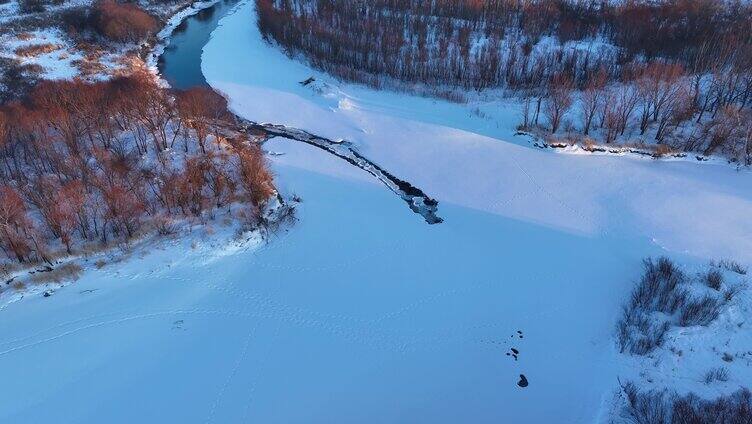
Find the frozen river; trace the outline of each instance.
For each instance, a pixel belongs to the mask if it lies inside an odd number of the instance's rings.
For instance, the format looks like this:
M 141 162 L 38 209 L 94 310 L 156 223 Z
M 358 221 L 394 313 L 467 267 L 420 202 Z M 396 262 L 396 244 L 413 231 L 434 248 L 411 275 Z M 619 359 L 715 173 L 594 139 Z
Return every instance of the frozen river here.
M 301 196 L 298 224 L 261 247 L 242 249 L 201 242 L 198 233 L 83 276 L 81 280 L 47 298 L 34 296 L 0 309 L 0 423 L 121 423 L 144 422 L 219 423 L 458 423 L 538 422 L 577 423 L 597 421 L 617 382 L 619 366 L 613 340 L 614 322 L 646 256 L 667 253 L 689 262 L 734 254 L 746 261 L 749 250 L 750 176 L 727 167 L 619 158 L 556 155 L 501 141 L 513 131 L 512 118 L 490 126 L 456 105 L 341 85 L 291 60 L 261 40 L 255 27 L 254 2 L 245 0 L 222 19 L 203 52 L 203 72 L 209 83 L 229 96 L 235 112 L 249 119 L 290 125 L 335 139 L 342 137 L 397 176 L 418 185 L 439 200 L 443 224 L 429 225 L 370 175 L 340 159 L 305 144 L 279 138 L 266 142 L 281 191 Z M 318 78 L 312 90 L 297 83 L 312 74 Z M 522 373 L 530 383 L 525 389 L 517 385 Z M 712 224 L 704 217 L 713 209 Z

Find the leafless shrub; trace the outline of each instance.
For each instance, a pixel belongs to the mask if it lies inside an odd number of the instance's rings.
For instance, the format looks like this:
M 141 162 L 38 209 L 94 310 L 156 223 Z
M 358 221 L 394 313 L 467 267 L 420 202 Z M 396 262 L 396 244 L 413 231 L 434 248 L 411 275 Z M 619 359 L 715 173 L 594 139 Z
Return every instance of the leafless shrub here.
M 633 383 L 629 382 L 621 386 L 626 399 L 626 414 L 631 421 L 637 424 L 699 424 L 708 423 L 741 424 L 752 422 L 752 394 L 748 389 L 743 388 L 734 393 L 711 400 L 702 399 L 692 393 L 685 396 L 679 396 L 674 392 L 663 390 L 640 391 Z
M 91 10 L 90 6 L 83 6 L 81 7 L 75 7 L 65 10 L 60 13 L 60 25 L 63 30 L 67 32 L 69 36 L 76 38 L 84 33 L 91 34 L 95 29 L 96 24 L 94 15 Z
M 45 11 L 48 2 L 44 0 L 19 0 L 19 11 L 24 14 L 35 13 L 40 13 Z
M 66 263 L 48 272 L 38 273 L 40 272 L 35 273 L 30 279 L 30 281 L 36 284 L 47 283 L 51 282 L 58 283 L 65 281 L 73 281 L 77 280 L 82 270 L 80 265 L 73 263 Z
M 685 282 L 687 276 L 682 272 L 667 258 L 659 258 L 656 263 L 651 259 L 644 260 L 644 273 L 639 283 L 632 293 L 629 303 L 624 307 L 621 318 L 617 323 L 617 339 L 621 352 L 627 352 L 638 355 L 645 355 L 662 344 L 664 337 L 670 326 L 670 322 L 652 317 L 652 313 L 658 311 L 669 315 L 684 307 L 688 296 L 686 291 L 678 286 Z
M 675 153 L 675 150 L 669 146 L 665 144 L 659 144 L 661 145 L 657 145 L 654 149 L 654 153 L 653 154 L 655 158 L 661 158 L 672 154 Z
M 561 74 L 557 74 L 552 78 L 548 87 L 548 96 L 544 105 L 544 111 L 551 127 L 551 133 L 556 133 L 560 126 L 564 117 L 569 111 L 573 103 L 572 94 L 574 83 L 568 76 Z
M 239 229 L 239 235 L 249 231 L 259 231 L 264 239 L 269 239 L 269 237 L 276 234 L 287 225 L 297 222 L 296 210 L 293 204 L 283 203 L 278 208 L 271 216 L 263 214 L 244 212 L 244 223 Z
M 748 271 L 747 267 L 744 266 L 737 262 L 733 260 L 728 259 L 724 259 L 717 262 L 711 262 L 711 266 L 715 266 L 741 275 L 746 275 Z
M 461 92 L 454 90 L 433 90 L 428 93 L 434 97 L 443 99 L 453 103 L 462 104 L 467 103 L 467 97 Z
M 744 287 L 742 286 L 743 285 L 735 284 L 726 289 L 723 293 L 724 299 L 727 302 L 729 302 L 735 298 L 737 294 L 738 294 L 742 291 Z
M 15 272 L 21 269 L 21 265 L 16 262 L 0 262 L 0 277 L 7 278 L 11 276 Z
M 621 352 L 627 351 L 632 354 L 637 355 L 645 355 L 663 344 L 666 334 L 670 327 L 669 322 L 652 319 L 640 311 L 632 310 L 624 308 L 622 317 L 617 325 L 617 339 L 619 343 Z
M 175 223 L 174 220 L 169 217 L 161 215 L 155 218 L 154 225 L 159 235 L 162 236 L 175 235 L 178 231 L 178 227 Z
M 704 275 L 703 280 L 707 286 L 717 291 L 720 290 L 723 283 L 723 276 L 721 272 L 715 269 L 710 270 Z
M 44 69 L 39 64 L 24 64 L 14 59 L 4 57 L 0 57 L 0 103 L 23 96 L 35 85 Z
M 671 422 L 679 424 L 702 423 L 716 423 L 739 424 L 752 422 L 752 394 L 748 389 L 744 388 L 730 395 L 721 397 L 714 400 L 703 400 L 693 394 L 675 400 L 672 406 L 673 409 Z
M 635 309 L 654 310 L 669 313 L 673 313 L 682 303 L 687 294 L 676 290 L 678 286 L 686 281 L 686 276 L 668 258 L 662 257 L 656 263 L 649 259 L 644 262 L 644 266 L 645 272 L 640 282 L 632 295 L 630 306 Z
M 703 382 L 708 385 L 716 381 L 722 382 L 726 382 L 729 378 L 729 374 L 728 370 L 724 367 L 720 367 L 711 369 L 705 374 L 703 378 Z
M 104 0 L 96 5 L 95 17 L 96 28 L 99 33 L 108 39 L 119 42 L 137 42 L 153 34 L 156 30 L 158 26 L 157 20 L 142 9 L 136 4 L 117 3 L 111 0 Z
M 707 325 L 718 317 L 721 307 L 721 302 L 715 298 L 708 295 L 689 300 L 681 309 L 679 317 L 679 325 L 684 326 Z
M 16 48 L 14 51 L 15 54 L 22 57 L 35 57 L 55 51 L 60 49 L 62 47 L 60 45 L 49 43 L 41 43 L 37 44 L 33 44 Z
M 664 392 L 640 392 L 636 385 L 630 382 L 628 382 L 621 386 L 623 391 L 626 396 L 629 414 L 636 424 L 652 424 L 667 423 L 669 415 L 668 405 L 669 403 L 668 394 Z
M 648 259 L 644 261 L 644 274 L 632 293 L 629 302 L 625 306 L 617 323 L 617 342 L 621 352 L 627 352 L 637 355 L 644 355 L 661 346 L 668 331 L 672 325 L 683 326 L 708 325 L 719 316 L 724 303 L 720 295 L 707 294 L 700 296 L 694 296 L 690 294 L 689 286 L 690 280 L 673 262 L 664 257 L 655 261 Z M 711 270 L 701 278 L 705 284 L 719 291 L 723 284 L 722 275 L 716 270 Z M 735 286 L 724 292 L 723 296 L 729 300 L 741 289 Z

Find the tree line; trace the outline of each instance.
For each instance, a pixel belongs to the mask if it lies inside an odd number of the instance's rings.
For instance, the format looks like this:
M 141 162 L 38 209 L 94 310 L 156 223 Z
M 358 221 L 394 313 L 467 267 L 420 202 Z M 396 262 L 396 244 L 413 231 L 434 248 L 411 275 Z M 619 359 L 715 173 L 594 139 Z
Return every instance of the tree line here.
M 78 81 L 42 81 L 23 99 L 0 106 L 0 249 L 10 259 L 21 263 L 47 261 L 58 251 L 72 253 L 87 246 L 120 242 L 150 231 L 167 233 L 175 230 L 174 221 L 183 218 L 207 219 L 239 202 L 245 205 L 242 212 L 248 220 L 258 220 L 260 209 L 274 192 L 273 180 L 260 148 L 243 137 L 227 130 L 234 124 L 234 117 L 228 112 L 225 99 L 206 87 L 174 92 L 160 87 L 148 73 L 138 73 L 94 84 Z
M 440 88 L 451 87 L 467 90 L 504 89 L 523 95 L 523 127 L 538 126 L 557 133 L 568 116 L 576 116 L 582 135 L 602 138 L 607 143 L 639 133 L 660 143 L 668 142 L 679 128 L 693 127 L 677 147 L 711 154 L 722 150 L 749 158 L 745 123 L 748 119 L 752 79 L 752 4 L 740 1 L 696 0 L 627 1 L 563 0 L 377 0 L 353 3 L 346 0 L 257 0 L 258 25 L 264 37 L 279 44 L 292 56 L 304 56 L 312 65 L 340 78 L 379 87 L 390 81 Z
M 291 54 L 302 54 L 317 67 L 349 80 L 377 84 L 380 76 L 388 76 L 402 81 L 480 89 L 495 87 L 513 88 L 544 85 L 555 73 L 566 73 L 581 88 L 591 73 L 606 68 L 611 79 L 618 79 L 623 65 L 636 61 L 646 62 L 657 59 L 680 64 L 693 73 L 706 72 L 725 65 L 743 66 L 749 50 L 752 40 L 749 25 L 752 20 L 752 6 L 742 1 L 695 0 L 634 1 L 623 2 L 556 0 L 436 0 L 427 2 L 416 0 L 378 0 L 354 3 L 346 0 L 257 0 L 258 24 L 264 36 L 277 42 Z M 580 48 L 565 48 L 561 44 L 535 49 L 545 37 L 553 37 L 560 43 L 580 40 Z M 601 40 L 618 47 L 616 51 L 593 48 L 589 41 Z
M 750 106 L 752 91 L 752 73 L 750 69 L 725 68 L 704 74 L 689 74 L 682 65 L 653 61 L 646 64 L 633 64 L 625 69 L 620 81 L 610 84 L 605 70 L 590 75 L 581 89 L 577 90 L 574 82 L 565 74 L 555 74 L 545 87 L 521 91 L 522 107 L 521 130 L 545 131 L 552 138 L 567 123 L 566 136 L 591 144 L 597 140 L 609 144 L 619 140 L 626 142 L 635 139 L 654 142 L 665 152 L 675 149 L 707 155 L 720 154 L 731 160 L 747 166 L 752 164 L 752 110 Z

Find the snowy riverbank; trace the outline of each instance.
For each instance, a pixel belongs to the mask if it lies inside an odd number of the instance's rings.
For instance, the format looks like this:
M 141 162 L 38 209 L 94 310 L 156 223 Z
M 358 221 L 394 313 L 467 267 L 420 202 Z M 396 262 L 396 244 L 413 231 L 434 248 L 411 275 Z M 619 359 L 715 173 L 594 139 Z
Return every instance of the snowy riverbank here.
M 370 174 L 337 157 L 302 142 L 275 138 L 265 142 L 281 191 L 301 196 L 298 225 L 256 249 L 229 249 L 185 239 L 83 275 L 77 285 L 47 298 L 38 295 L 0 310 L 0 373 L 13 384 L 0 385 L 0 422 L 204 422 L 432 422 L 595 422 L 607 416 L 619 377 L 636 376 L 615 347 L 614 330 L 621 308 L 639 277 L 642 258 L 666 254 L 694 270 L 712 259 L 728 257 L 751 262 L 752 176 L 722 166 L 598 156 L 556 155 L 514 144 L 515 111 L 499 109 L 500 125 L 491 126 L 459 105 L 340 84 L 289 59 L 259 38 L 250 0 L 223 21 L 204 51 L 203 70 L 210 83 L 228 96 L 236 113 L 251 120 L 290 125 L 334 140 L 345 139 L 379 165 L 437 198 L 444 223 L 430 226 Z M 708 387 L 707 393 L 723 394 L 747 382 L 739 361 L 725 383 Z M 735 324 L 736 310 L 713 329 Z M 298 83 L 313 75 L 318 83 L 304 88 Z M 669 381 L 670 366 L 655 369 Z M 530 385 L 518 387 L 522 373 Z
M 484 328 L 503 327 L 515 321 L 507 312 L 524 302 L 525 326 L 538 327 L 534 338 L 527 330 L 521 356 L 505 373 L 524 367 L 531 386 L 521 394 L 516 376 L 508 375 L 502 380 L 512 384 L 484 385 L 495 376 L 491 359 L 462 368 L 478 378 L 478 386 L 467 391 L 445 387 L 434 378 L 422 380 L 416 363 L 375 352 L 361 360 L 374 364 L 391 358 L 389 370 L 411 377 L 409 387 L 428 396 L 443 396 L 447 408 L 428 402 L 437 422 L 458 421 L 457 411 L 474 411 L 473 422 L 516 420 L 530 422 L 591 422 L 609 414 L 610 398 L 622 369 L 622 360 L 613 349 L 614 319 L 636 280 L 642 257 L 666 253 L 693 267 L 713 258 L 732 257 L 749 262 L 751 228 L 743 213 L 752 209 L 751 177 L 722 164 L 697 165 L 688 161 L 658 161 L 627 157 L 554 155 L 512 143 L 518 118 L 511 107 L 494 112 L 498 125 L 494 127 L 466 106 L 343 84 L 290 59 L 262 40 L 253 24 L 253 2 L 247 2 L 238 13 L 225 19 L 204 52 L 203 70 L 210 83 L 229 97 L 235 112 L 250 119 L 293 126 L 333 139 L 345 139 L 371 159 L 435 196 L 442 206 L 443 228 L 433 231 L 449 231 L 459 239 L 437 241 L 428 249 L 419 240 L 429 235 L 406 234 L 417 246 L 406 246 L 398 256 L 378 254 L 378 261 L 403 266 L 432 264 L 421 279 L 381 277 L 383 291 L 393 294 L 408 286 L 430 298 L 422 283 L 471 285 L 467 290 L 497 302 L 498 310 L 474 318 L 474 325 Z M 343 180 L 362 181 L 365 176 L 346 174 L 317 155 L 304 154 L 289 142 L 278 142 L 268 149 L 284 154 L 273 157 L 274 163 Z M 443 303 L 430 301 L 423 309 L 425 320 L 394 323 L 404 329 L 432 335 L 442 330 L 430 320 L 448 309 L 470 314 L 462 296 L 451 296 Z M 433 346 L 431 358 L 449 369 L 437 374 L 452 381 L 460 377 L 451 368 L 457 361 L 449 345 Z M 373 376 L 360 384 L 358 393 L 336 398 L 338 405 L 380 396 Z M 546 234 L 531 247 L 524 242 L 531 224 Z M 448 278 L 437 249 L 445 252 L 457 271 Z M 338 421 L 353 417 L 339 410 L 314 417 Z M 499 243 L 531 250 L 516 260 Z M 504 339 L 489 338 L 501 357 L 510 350 Z M 569 250 L 574 240 L 587 240 L 593 248 Z M 474 241 L 462 244 L 459 233 L 476 234 Z M 497 282 L 498 286 L 472 286 L 472 281 Z M 407 414 L 402 420 L 425 420 L 425 416 Z M 479 348 L 464 344 L 464 351 L 473 356 Z M 546 277 L 533 277 L 534 269 L 545 269 Z M 263 420 L 270 411 L 261 407 L 256 416 Z M 298 83 L 312 76 L 317 80 L 306 87 Z M 492 222 L 476 218 L 470 211 L 486 215 Z M 395 412 L 379 409 L 380 419 Z M 737 374 L 735 382 L 741 382 L 746 374 Z M 579 264 L 572 270 L 563 261 Z M 499 397 L 484 403 L 490 393 Z M 421 259 L 406 260 L 419 252 Z M 507 338 L 517 330 L 509 327 Z M 533 406 L 547 404 L 545 411 Z M 293 191 L 296 185 L 284 182 Z
M 188 6 L 177 12 L 167 21 L 162 29 L 156 34 L 156 42 L 147 55 L 145 62 L 146 66 L 154 73 L 158 75 L 157 65 L 160 57 L 164 52 L 170 43 L 170 38 L 178 26 L 185 21 L 185 19 L 194 15 L 205 9 L 212 7 L 222 0 L 208 0 L 193 2 Z
M 250 223 L 243 217 L 248 216 L 242 205 L 235 203 L 223 207 L 221 211 L 214 211 L 196 216 L 173 215 L 168 211 L 165 215 L 153 210 L 148 214 L 156 218 L 133 228 L 139 228 L 126 239 L 114 236 L 108 243 L 88 239 L 78 240 L 72 231 L 73 242 L 66 248 L 54 242 L 47 246 L 44 262 L 37 263 L 8 261 L 1 264 L 0 297 L 0 310 L 9 304 L 29 296 L 42 295 L 49 297 L 57 290 L 76 281 L 82 272 L 94 272 L 106 264 L 122 260 L 136 252 L 143 252 L 150 248 L 163 245 L 166 239 L 171 239 L 179 235 L 203 233 L 206 238 L 217 242 L 220 238 L 229 244 L 235 243 L 237 238 L 263 239 L 262 234 L 267 228 L 257 227 L 276 227 L 291 216 L 292 210 L 280 195 L 263 207 L 258 225 Z M 153 57 L 158 57 L 164 50 L 176 28 L 188 18 L 218 3 L 208 1 L 190 4 L 184 3 L 184 7 L 178 9 L 174 5 L 172 13 L 163 12 L 171 17 L 157 37 L 160 41 L 154 48 Z M 211 227 L 221 222 L 226 234 L 215 237 Z M 156 159 L 147 155 L 147 149 L 137 151 L 144 155 L 145 163 L 143 170 L 150 169 L 148 163 Z M 174 159 L 176 151 L 172 150 L 168 154 Z M 87 202 L 97 202 L 92 196 Z M 167 132 L 172 131 L 172 127 L 168 125 Z M 183 136 L 191 137 L 187 131 Z

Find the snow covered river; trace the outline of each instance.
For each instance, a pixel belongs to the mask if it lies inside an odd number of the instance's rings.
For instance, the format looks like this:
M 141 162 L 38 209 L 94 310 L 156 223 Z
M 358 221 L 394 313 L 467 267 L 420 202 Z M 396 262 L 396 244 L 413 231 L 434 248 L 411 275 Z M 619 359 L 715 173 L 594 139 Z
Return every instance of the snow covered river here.
M 250 120 L 295 126 L 333 139 L 344 138 L 395 175 L 416 184 L 438 199 L 443 223 L 429 226 L 371 175 L 323 151 L 295 141 L 275 139 L 266 143 L 281 190 L 302 196 L 298 224 L 257 249 L 203 241 L 198 233 L 83 275 L 79 281 L 48 298 L 33 296 L 0 309 L 0 423 L 130 423 L 134 422 L 243 423 L 545 422 L 578 423 L 598 421 L 620 374 L 612 336 L 618 310 L 640 272 L 642 257 L 666 253 L 688 262 L 731 256 L 748 262 L 752 257 L 752 183 L 749 173 L 722 166 L 625 158 L 552 154 L 512 143 L 514 112 L 499 109 L 500 124 L 492 124 L 469 112 L 469 107 L 340 84 L 292 60 L 262 41 L 255 26 L 254 1 L 243 1 L 220 21 L 203 53 L 202 68 L 207 81 L 230 98 L 234 111 Z M 318 80 L 311 88 L 297 84 L 312 75 Z M 522 373 L 530 383 L 525 389 L 517 385 Z

